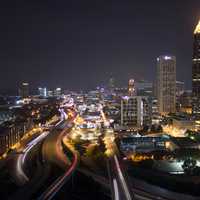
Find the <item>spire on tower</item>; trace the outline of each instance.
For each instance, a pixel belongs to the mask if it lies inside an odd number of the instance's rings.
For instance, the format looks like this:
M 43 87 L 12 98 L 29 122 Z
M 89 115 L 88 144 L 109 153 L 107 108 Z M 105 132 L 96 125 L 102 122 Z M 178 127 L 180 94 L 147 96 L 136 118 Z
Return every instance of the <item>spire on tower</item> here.
M 199 34 L 200 32 L 200 19 L 195 29 L 194 34 Z

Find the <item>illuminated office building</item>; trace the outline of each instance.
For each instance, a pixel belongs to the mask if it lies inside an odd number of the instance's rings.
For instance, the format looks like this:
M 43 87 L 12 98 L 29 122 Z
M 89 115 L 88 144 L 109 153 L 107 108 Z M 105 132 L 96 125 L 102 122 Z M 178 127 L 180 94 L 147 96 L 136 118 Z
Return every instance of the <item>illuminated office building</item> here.
M 56 88 L 54 91 L 54 96 L 61 96 L 61 88 Z
M 192 92 L 193 98 L 192 109 L 192 113 L 196 115 L 200 116 L 200 20 L 199 22 L 195 29 L 194 34 L 193 52 L 193 57 L 192 74 Z
M 40 88 L 42 87 L 38 88 L 39 96 L 42 97 L 47 97 L 47 88 Z
M 47 92 L 47 96 L 50 97 L 54 96 L 53 95 L 53 91 L 52 90 L 48 90 Z
M 134 96 L 136 91 L 135 90 L 134 79 L 130 79 L 128 85 L 128 95 L 130 96 Z
M 151 123 L 151 104 L 148 97 L 138 96 L 126 96 L 121 98 L 121 126 L 123 127 L 140 128 L 144 126 L 145 125 L 150 125 Z
M 171 112 L 172 113 L 176 112 L 176 57 L 174 56 L 161 56 L 157 58 L 157 79 L 156 83 L 157 87 L 157 91 L 158 107 L 159 113 L 164 114 L 164 115 Z
M 19 90 L 19 96 L 23 98 L 27 98 L 29 95 L 29 83 L 24 82 L 20 85 Z

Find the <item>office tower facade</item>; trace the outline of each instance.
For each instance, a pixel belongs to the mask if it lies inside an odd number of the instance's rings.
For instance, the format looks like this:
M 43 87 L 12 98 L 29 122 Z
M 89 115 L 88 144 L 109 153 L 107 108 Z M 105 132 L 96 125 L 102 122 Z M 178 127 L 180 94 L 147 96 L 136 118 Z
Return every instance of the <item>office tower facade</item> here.
M 196 115 L 200 116 L 200 20 L 194 32 L 193 55 L 192 77 L 192 92 L 193 98 L 192 109 L 192 113 Z
M 180 105 L 180 110 L 181 112 L 185 112 L 191 114 L 192 112 L 192 105 L 193 101 L 192 96 L 192 91 L 190 90 L 185 90 L 183 94 L 181 95 L 179 99 Z
M 19 96 L 23 98 L 27 98 L 29 95 L 29 83 L 24 82 L 19 86 L 19 90 L 18 93 L 19 91 Z
M 140 96 L 151 96 L 152 98 L 153 94 L 153 84 L 150 82 L 144 80 L 140 80 L 142 81 L 135 82 L 135 86 L 137 95 Z
M 38 92 L 40 97 L 47 97 L 47 88 L 46 87 L 44 88 L 40 88 L 42 87 L 38 88 Z
M 164 115 L 171 112 L 172 113 L 174 113 L 176 110 L 176 57 L 174 56 L 161 56 L 157 58 L 157 82 L 156 80 L 157 90 L 158 107 L 159 113 L 160 113 Z
M 134 79 L 130 79 L 128 83 L 128 95 L 130 96 L 132 96 L 136 95 L 135 86 L 135 84 Z
M 53 91 L 52 90 L 48 90 L 47 92 L 47 96 L 50 97 L 54 96 L 53 95 Z
M 121 98 L 121 126 L 123 127 L 140 128 L 144 126 L 145 125 L 150 125 L 151 123 L 151 105 L 150 101 L 148 97 L 136 96 L 126 96 Z
M 56 97 L 61 96 L 61 88 L 56 88 L 54 91 L 54 96 L 58 96 Z

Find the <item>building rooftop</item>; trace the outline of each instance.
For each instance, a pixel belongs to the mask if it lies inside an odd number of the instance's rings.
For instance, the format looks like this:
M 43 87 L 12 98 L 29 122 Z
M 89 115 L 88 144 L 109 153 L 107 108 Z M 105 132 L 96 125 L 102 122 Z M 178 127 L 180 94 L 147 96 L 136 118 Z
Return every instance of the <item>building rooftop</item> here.
M 121 140 L 122 143 L 126 143 L 139 142 L 160 142 L 168 140 L 168 138 L 164 137 L 123 137 Z
M 185 137 L 180 137 L 176 138 L 178 137 L 174 138 L 175 137 L 171 138 L 172 141 L 181 148 L 187 148 L 196 147 L 200 145 L 200 143 L 189 138 Z

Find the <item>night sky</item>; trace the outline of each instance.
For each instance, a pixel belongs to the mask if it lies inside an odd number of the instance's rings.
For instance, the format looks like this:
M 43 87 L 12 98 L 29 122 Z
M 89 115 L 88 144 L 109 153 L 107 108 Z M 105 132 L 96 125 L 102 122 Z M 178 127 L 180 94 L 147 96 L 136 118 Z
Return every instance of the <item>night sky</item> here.
M 156 64 L 156 57 L 163 54 L 172 54 L 177 56 L 177 79 L 185 81 L 187 88 L 190 88 L 191 76 L 192 45 L 193 39 L 192 34 L 195 26 L 200 18 L 200 0 L 123 0 L 119 1 L 101 0 L 78 0 L 30 1 L 12 0 L 10 1 L 1 1 L 0 10 L 0 90 L 11 89 L 15 90 L 20 82 L 25 81 L 29 82 L 32 88 L 37 88 L 38 86 L 55 87 L 60 87 L 73 90 L 84 89 L 91 89 L 99 85 L 105 84 L 111 73 L 115 78 L 117 83 L 123 85 L 127 84 L 128 78 L 133 78 L 137 80 L 146 79 L 151 81 L 155 78 Z

